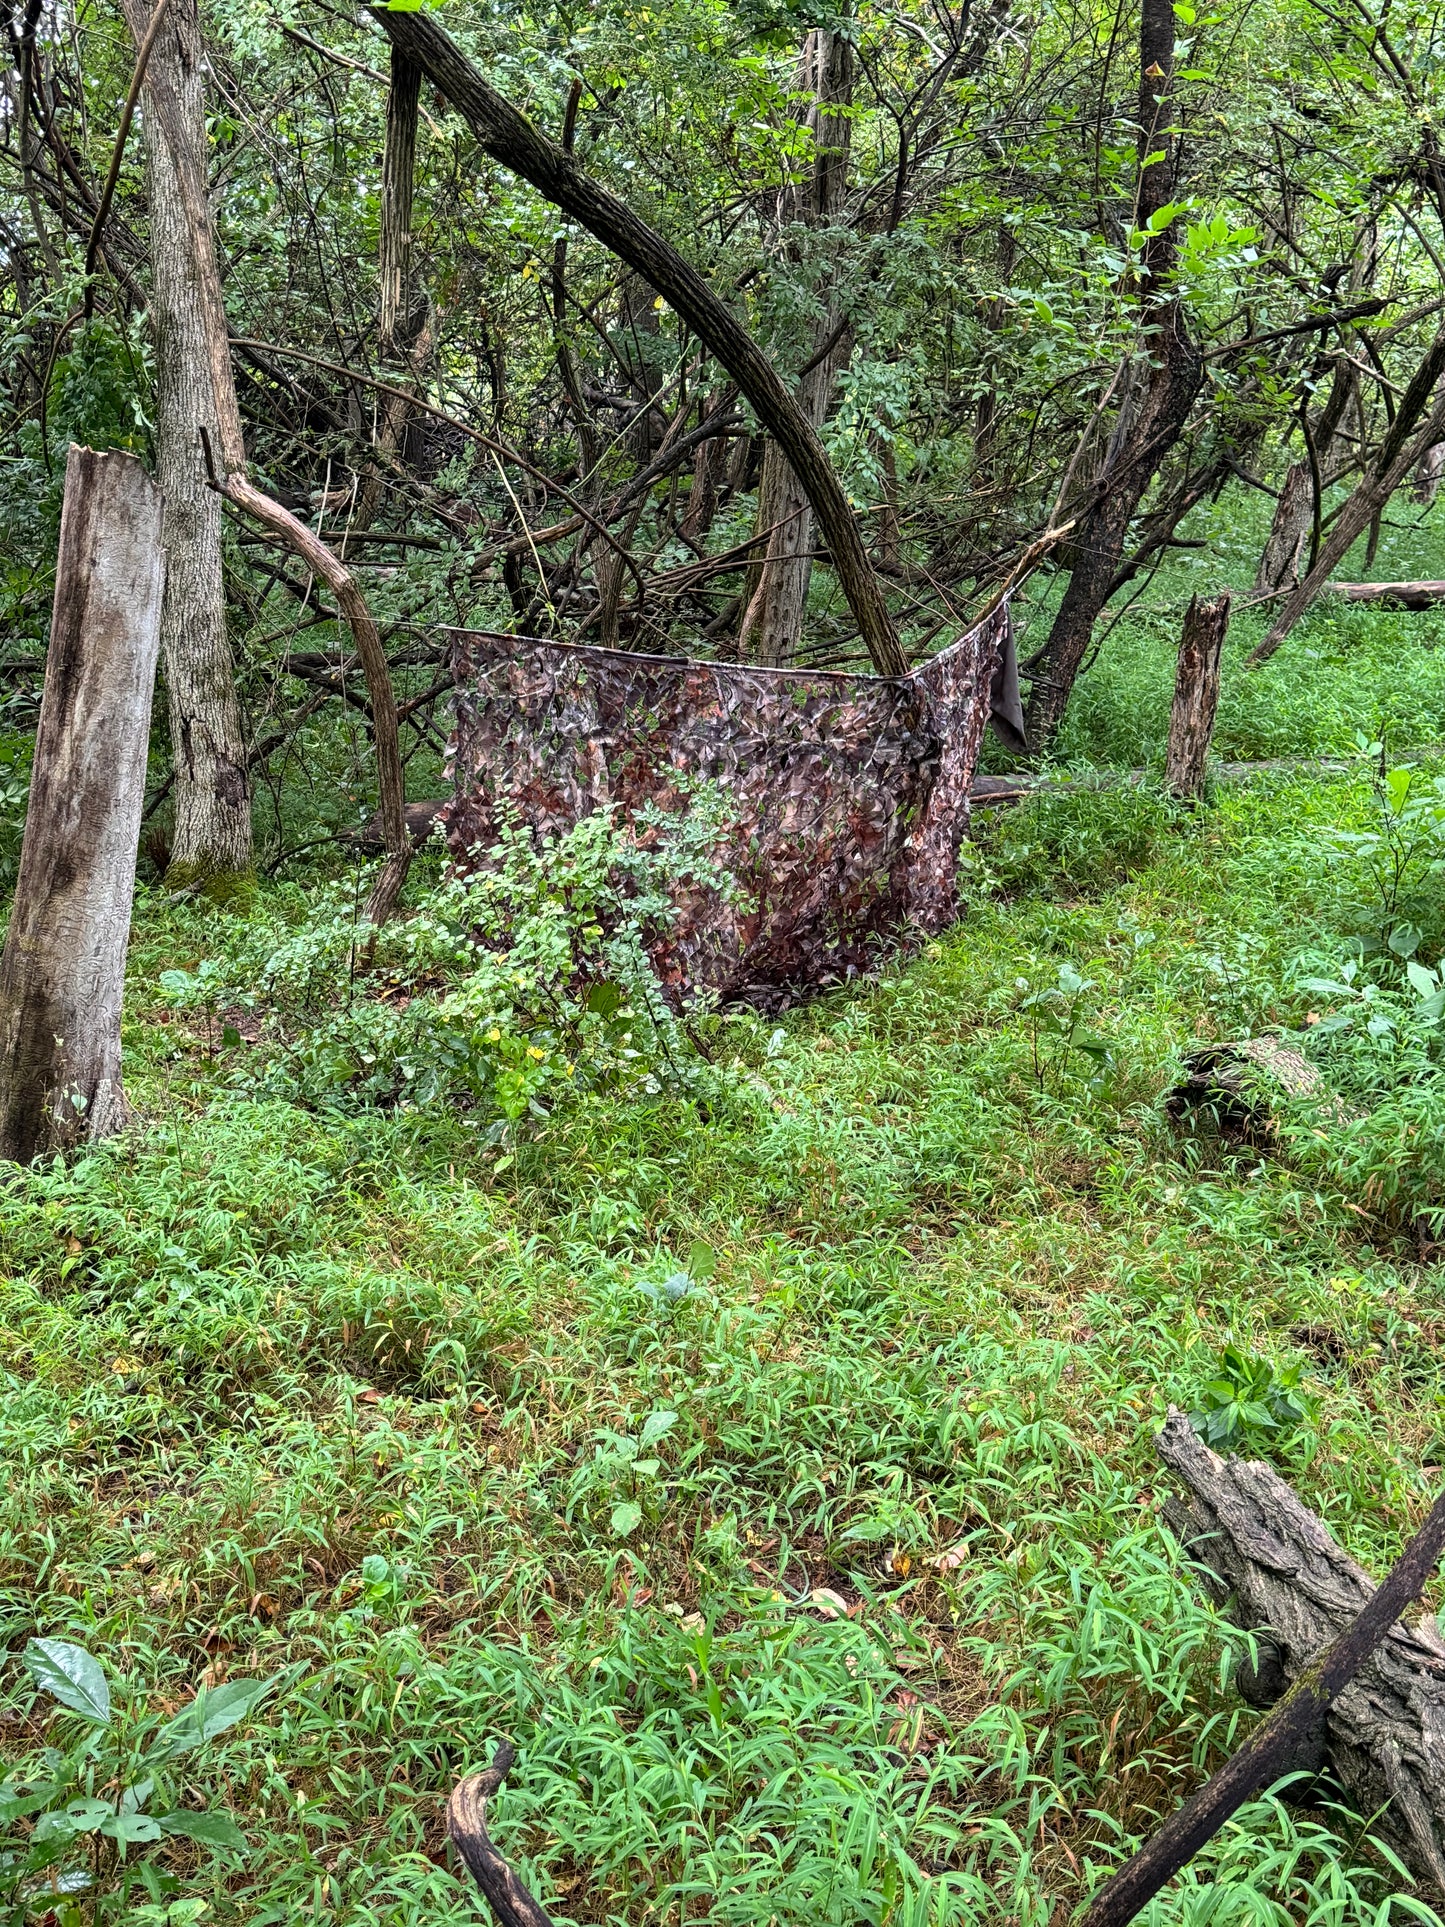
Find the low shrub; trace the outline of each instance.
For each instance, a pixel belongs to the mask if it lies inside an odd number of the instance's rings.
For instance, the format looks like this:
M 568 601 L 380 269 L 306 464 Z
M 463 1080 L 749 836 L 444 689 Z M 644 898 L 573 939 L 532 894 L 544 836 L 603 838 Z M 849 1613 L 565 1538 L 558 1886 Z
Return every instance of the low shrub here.
M 991 881 L 1008 895 L 1044 894 L 1061 890 L 1080 895 L 1098 894 L 1124 881 L 1148 863 L 1163 836 L 1178 823 L 1178 813 L 1167 797 L 1153 787 L 1123 783 L 1104 788 L 1082 787 L 1042 791 L 1019 806 L 998 810 L 991 821 L 976 824 L 974 847 Z
M 174 1009 L 203 1014 L 231 1057 L 236 1081 L 268 1095 L 317 1106 L 461 1104 L 496 1143 L 569 1090 L 697 1088 L 707 1069 L 663 992 L 648 951 L 675 921 L 674 888 L 729 888 L 712 856 L 724 822 L 722 796 L 700 787 L 684 812 L 640 817 L 635 835 L 601 811 L 538 847 L 526 827 L 513 822 L 470 874 L 447 874 L 422 892 L 410 917 L 375 932 L 359 920 L 357 890 L 340 884 L 315 894 L 294 924 L 272 914 L 237 926 L 225 949 L 190 969 L 163 972 L 160 988 Z M 261 1050 L 241 1056 L 242 1027 L 257 1020 Z

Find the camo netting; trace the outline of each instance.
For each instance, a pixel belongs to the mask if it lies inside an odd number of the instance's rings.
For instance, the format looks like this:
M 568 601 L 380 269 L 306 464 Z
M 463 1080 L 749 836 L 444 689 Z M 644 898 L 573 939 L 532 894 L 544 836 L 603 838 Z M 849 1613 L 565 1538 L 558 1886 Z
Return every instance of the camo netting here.
M 443 814 L 451 852 L 463 866 L 483 861 L 504 817 L 514 812 L 540 836 L 564 831 L 595 810 L 612 808 L 628 823 L 643 805 L 684 809 L 690 784 L 701 777 L 725 788 L 732 820 L 719 855 L 739 890 L 679 890 L 676 925 L 655 947 L 653 960 L 664 983 L 683 1001 L 700 990 L 772 1008 L 800 991 L 833 985 L 875 964 L 885 944 L 908 932 L 935 934 L 955 919 L 957 854 L 968 823 L 969 793 L 990 709 L 1010 722 L 1018 718 L 1009 615 L 1007 605 L 905 678 L 769 669 L 605 650 L 479 631 L 452 632 L 457 722 L 451 746 L 452 799 Z

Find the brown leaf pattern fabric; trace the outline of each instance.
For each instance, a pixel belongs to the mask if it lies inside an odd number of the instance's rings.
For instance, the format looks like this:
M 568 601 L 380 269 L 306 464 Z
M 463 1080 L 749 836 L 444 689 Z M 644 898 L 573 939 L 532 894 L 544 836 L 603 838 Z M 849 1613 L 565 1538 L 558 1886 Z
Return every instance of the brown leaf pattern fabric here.
M 457 721 L 450 748 L 454 795 L 443 815 L 452 856 L 463 865 L 481 862 L 510 813 L 542 836 L 564 832 L 593 811 L 611 809 L 628 825 L 644 805 L 683 810 L 692 783 L 703 778 L 726 790 L 732 817 L 719 857 L 737 891 L 678 886 L 676 926 L 654 944 L 653 963 L 680 1002 L 700 990 L 773 1008 L 799 991 L 835 984 L 869 967 L 900 933 L 937 933 L 956 916 L 956 868 L 994 675 L 1012 643 L 1006 604 L 940 654 L 904 678 L 771 669 L 629 653 L 479 631 L 452 632 Z

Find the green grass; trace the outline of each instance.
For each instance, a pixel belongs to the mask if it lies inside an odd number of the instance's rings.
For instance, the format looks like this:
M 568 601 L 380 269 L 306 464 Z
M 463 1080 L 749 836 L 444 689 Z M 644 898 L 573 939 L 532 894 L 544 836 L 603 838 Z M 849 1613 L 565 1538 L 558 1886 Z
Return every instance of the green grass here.
M 581 1097 L 537 1125 L 507 1162 L 442 1110 L 317 1115 L 233 1088 L 245 1044 L 217 1052 L 157 1006 L 157 974 L 225 944 L 224 914 L 145 898 L 134 943 L 126 1070 L 140 1119 L 126 1138 L 0 1192 L 0 1445 L 11 1475 L 0 1508 L 0 1594 L 13 1655 L 33 1633 L 82 1641 L 150 1714 L 174 1710 L 198 1680 L 281 1674 L 273 1697 L 189 1766 L 183 1798 L 231 1810 L 250 1841 L 245 1860 L 176 1841 L 146 1851 L 215 1922 L 467 1922 L 478 1901 L 447 1869 L 441 1808 L 452 1782 L 510 1736 L 520 1759 L 495 1806 L 495 1831 L 560 1921 L 1054 1924 L 1238 1741 L 1250 1717 L 1227 1689 L 1236 1634 L 1199 1599 L 1157 1519 L 1166 1488 L 1150 1442 L 1170 1403 L 1195 1404 L 1225 1345 L 1306 1373 L 1313 1422 L 1256 1439 L 1363 1563 L 1380 1570 L 1419 1520 L 1438 1480 L 1440 1269 L 1405 1215 L 1362 1213 L 1326 1173 L 1176 1135 L 1160 1105 L 1189 1042 L 1304 1017 L 1295 958 L 1341 946 L 1346 903 L 1329 831 L 1367 809 L 1354 780 L 1284 772 L 1227 791 L 1194 820 L 1136 792 L 1046 800 L 1000 821 L 981 846 L 966 920 L 904 968 L 775 1023 L 739 1017 L 712 1031 L 719 1096 Z M 1146 1919 L 1363 1926 L 1404 1883 L 1343 1814 L 1249 1806 Z M 1033 1035 L 1023 998 L 1069 966 L 1087 981 L 1086 1018 L 1110 1065 Z M 1 1745 L 13 1760 L 75 1735 L 12 1663 Z M 689 1266 L 695 1282 L 674 1301 L 656 1287 Z

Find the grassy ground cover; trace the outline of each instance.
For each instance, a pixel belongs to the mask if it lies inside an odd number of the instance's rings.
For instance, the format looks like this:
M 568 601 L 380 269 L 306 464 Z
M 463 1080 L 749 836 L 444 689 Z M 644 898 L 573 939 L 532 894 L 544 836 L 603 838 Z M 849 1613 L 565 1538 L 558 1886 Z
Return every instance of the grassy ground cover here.
M 256 1093 L 247 1023 L 167 1009 L 158 978 L 238 941 L 225 916 L 143 896 L 134 941 L 126 1068 L 140 1122 L 127 1138 L 0 1192 L 0 1447 L 10 1474 L 0 1506 L 10 1847 L 31 1838 L 25 1797 L 116 1802 L 140 1755 L 198 1687 L 275 1680 L 249 1717 L 162 1767 L 175 1810 L 230 1813 L 247 1847 L 177 1834 L 115 1852 L 92 1832 L 59 1865 L 101 1877 L 97 1894 L 13 1901 L 16 1920 L 463 1922 L 478 1905 L 447 1869 L 440 1810 L 452 1781 L 509 1735 L 521 1758 L 496 1807 L 497 1831 L 560 1920 L 677 1923 L 1062 1922 L 1109 1865 L 1237 1741 L 1249 1717 L 1227 1689 L 1233 1634 L 1197 1597 L 1156 1517 L 1164 1489 L 1149 1443 L 1170 1402 L 1198 1407 L 1232 1346 L 1268 1391 L 1299 1383 L 1305 1417 L 1243 1427 L 1367 1566 L 1387 1563 L 1430 1502 L 1443 1454 L 1437 1358 L 1444 1317 L 1428 1139 L 1445 1106 L 1321 1151 L 1304 1129 L 1274 1156 L 1178 1134 L 1161 1106 L 1187 1045 L 1347 1007 L 1306 981 L 1336 974 L 1369 881 L 1334 838 L 1378 811 L 1364 776 L 1269 772 L 1182 819 L 1149 790 L 1044 797 L 980 836 L 964 923 L 905 967 L 780 1019 L 712 1019 L 704 1084 L 576 1094 L 498 1144 L 444 1104 L 314 1108 Z M 1405 1886 L 1351 1815 L 1249 1807 L 1148 1917 L 1154 1922 L 1372 1923 L 1409 1917 Z M 32 1634 L 82 1643 L 106 1670 L 118 1715 L 107 1730 L 58 1710 L 14 1660 Z M 1343 1031 L 1321 1056 L 1374 1119 L 1393 1101 L 1378 1065 L 1363 1082 Z M 1144 678 L 1155 642 L 1143 633 L 1113 673 Z M 1431 695 L 1434 658 L 1423 650 L 1400 680 Z M 1135 761 L 1122 723 L 1093 747 Z

